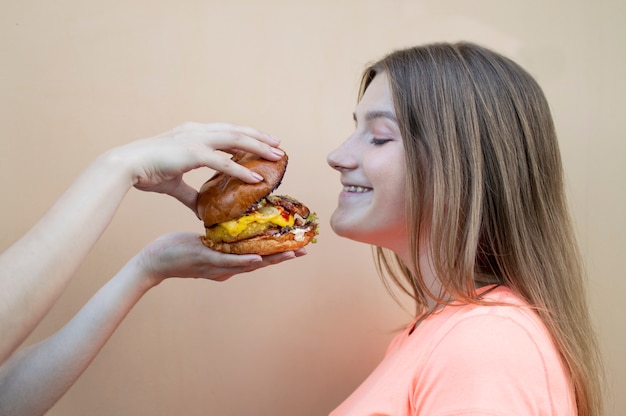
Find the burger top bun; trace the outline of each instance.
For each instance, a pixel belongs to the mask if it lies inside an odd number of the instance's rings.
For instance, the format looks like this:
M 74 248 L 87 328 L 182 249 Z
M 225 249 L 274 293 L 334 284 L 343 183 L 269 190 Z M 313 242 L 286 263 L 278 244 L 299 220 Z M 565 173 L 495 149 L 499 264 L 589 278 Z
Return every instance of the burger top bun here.
M 253 184 L 249 184 L 239 179 L 220 172 L 217 173 L 200 188 L 197 205 L 197 212 L 206 227 L 240 217 L 254 204 L 272 192 L 279 186 L 286 170 L 288 159 L 286 154 L 277 161 L 270 161 L 251 153 L 239 152 L 234 155 L 232 160 L 261 175 L 264 179 L 260 182 Z

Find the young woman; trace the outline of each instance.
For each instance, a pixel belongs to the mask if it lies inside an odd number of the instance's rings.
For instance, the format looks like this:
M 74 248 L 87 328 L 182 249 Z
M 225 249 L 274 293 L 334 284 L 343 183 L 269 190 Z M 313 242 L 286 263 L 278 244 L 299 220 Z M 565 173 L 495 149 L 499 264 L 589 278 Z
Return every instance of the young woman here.
M 394 52 L 366 69 L 354 117 L 356 130 L 328 159 L 329 165 L 340 172 L 343 190 L 331 219 L 332 229 L 341 236 L 376 246 L 378 269 L 415 300 L 416 319 L 393 340 L 382 362 L 364 383 L 330 415 L 601 415 L 601 363 L 587 308 L 582 267 L 566 203 L 559 151 L 549 108 L 541 89 L 528 73 L 510 60 L 487 49 L 468 43 L 428 45 Z

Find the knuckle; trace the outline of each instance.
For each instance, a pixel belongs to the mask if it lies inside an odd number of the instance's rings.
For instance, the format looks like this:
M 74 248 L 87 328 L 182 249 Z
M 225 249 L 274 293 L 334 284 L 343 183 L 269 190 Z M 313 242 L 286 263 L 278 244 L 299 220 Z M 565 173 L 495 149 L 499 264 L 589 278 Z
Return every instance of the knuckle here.
M 195 127 L 195 123 L 190 121 L 186 121 L 178 126 L 175 130 L 182 131 L 193 129 Z
M 244 141 L 246 137 L 243 133 L 239 132 L 233 132 L 232 135 L 232 139 L 234 143 L 240 143 Z
M 237 164 L 230 159 L 228 158 L 220 158 L 218 163 L 217 166 L 218 170 L 225 171 L 235 169 L 237 168 Z

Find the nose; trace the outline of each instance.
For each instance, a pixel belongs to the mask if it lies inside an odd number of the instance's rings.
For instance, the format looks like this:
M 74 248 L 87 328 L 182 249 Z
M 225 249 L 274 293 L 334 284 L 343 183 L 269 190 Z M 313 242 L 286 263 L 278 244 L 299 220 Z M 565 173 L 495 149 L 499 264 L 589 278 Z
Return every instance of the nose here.
M 350 170 L 356 168 L 358 163 L 352 152 L 351 152 L 347 142 L 350 140 L 346 140 L 337 148 L 328 154 L 327 158 L 327 162 L 330 167 L 340 172 Z

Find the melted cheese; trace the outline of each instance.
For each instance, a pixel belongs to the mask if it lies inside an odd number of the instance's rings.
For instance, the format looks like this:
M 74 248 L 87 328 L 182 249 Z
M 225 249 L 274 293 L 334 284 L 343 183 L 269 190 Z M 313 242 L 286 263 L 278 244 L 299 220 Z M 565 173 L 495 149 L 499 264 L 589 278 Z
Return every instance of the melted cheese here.
M 291 214 L 286 220 L 277 207 L 262 207 L 260 210 L 249 214 L 246 214 L 237 219 L 224 222 L 219 224 L 219 226 L 224 228 L 228 234 L 235 236 L 247 229 L 252 223 L 265 224 L 274 224 L 280 227 L 294 226 L 294 218 Z

